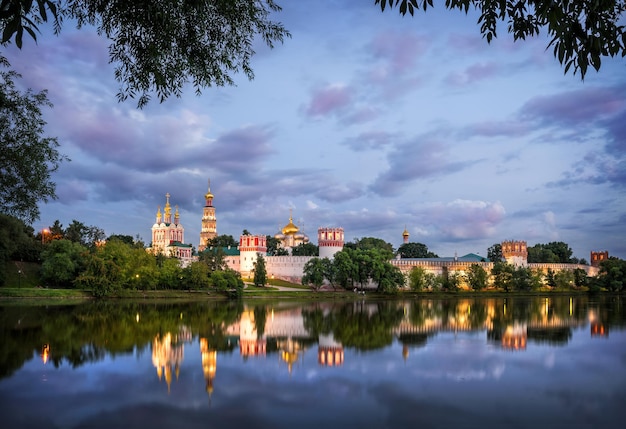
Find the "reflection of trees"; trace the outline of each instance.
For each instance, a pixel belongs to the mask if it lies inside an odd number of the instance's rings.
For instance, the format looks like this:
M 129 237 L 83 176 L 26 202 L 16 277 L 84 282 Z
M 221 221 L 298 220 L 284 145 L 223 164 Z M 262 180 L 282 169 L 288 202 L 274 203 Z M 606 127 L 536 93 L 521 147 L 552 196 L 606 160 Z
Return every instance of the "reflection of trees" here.
M 0 306 L 0 334 L 4 340 L 0 352 L 0 377 L 6 377 L 18 369 L 36 353 L 40 354 L 43 344 L 50 344 L 49 363 L 57 367 L 66 362 L 73 367 L 100 360 L 107 355 L 129 354 L 136 350 L 140 353 L 149 348 L 155 336 L 178 331 L 183 324 L 189 328 L 193 335 L 202 334 L 219 350 L 232 350 L 234 345 L 229 344 L 224 334 L 225 328 L 239 318 L 243 305 L 232 301 L 227 302 L 146 304 L 131 302 L 114 302 L 100 301 L 92 303 L 72 306 Z
M 545 343 L 553 345 L 566 345 L 571 338 L 572 334 L 571 328 L 566 327 L 561 328 L 546 329 L 528 328 L 527 333 L 528 339 L 538 343 Z
M 592 322 L 605 329 L 626 327 L 626 314 L 621 295 L 549 295 L 540 297 L 509 296 L 505 297 L 428 299 L 405 302 L 395 301 L 364 301 L 345 303 L 317 303 L 305 306 L 289 301 L 286 308 L 302 308 L 303 324 L 311 337 L 305 341 L 316 341 L 319 336 L 332 334 L 335 340 L 345 346 L 365 351 L 390 345 L 395 334 L 403 343 L 419 345 L 426 339 L 422 334 L 433 335 L 440 329 L 488 330 L 487 338 L 501 339 L 510 326 L 528 326 L 529 341 L 563 345 L 572 337 L 571 327 Z M 0 307 L 0 336 L 3 340 L 0 350 L 0 378 L 9 376 L 35 355 L 40 355 L 44 344 L 50 344 L 49 365 L 60 366 L 63 362 L 75 367 L 106 357 L 149 350 L 155 336 L 178 332 L 181 325 L 186 326 L 193 336 L 205 338 L 212 350 L 233 352 L 237 344 L 226 336 L 226 329 L 241 318 L 243 303 L 236 301 L 217 301 L 194 303 L 153 303 L 99 301 L 82 305 L 35 306 L 8 305 Z M 256 323 L 266 319 L 267 307 L 263 304 L 254 307 Z M 279 350 L 276 339 L 267 339 L 267 354 Z M 264 327 L 258 323 L 256 330 L 261 333 Z M 284 301 L 271 306 L 283 306 Z
M 381 348 L 392 343 L 393 337 L 392 329 L 399 324 L 403 317 L 403 312 L 402 308 L 394 303 L 386 302 L 381 302 L 374 305 L 370 304 L 365 308 L 360 302 L 353 305 L 346 305 L 342 307 L 336 312 L 333 332 L 335 339 L 346 347 L 353 347 L 360 350 L 367 350 Z

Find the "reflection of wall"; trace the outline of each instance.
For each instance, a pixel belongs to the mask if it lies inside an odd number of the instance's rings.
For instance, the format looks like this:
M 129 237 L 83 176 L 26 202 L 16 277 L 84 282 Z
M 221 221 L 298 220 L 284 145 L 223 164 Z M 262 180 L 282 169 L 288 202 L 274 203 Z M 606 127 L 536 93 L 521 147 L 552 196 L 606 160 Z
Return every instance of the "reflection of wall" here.
M 320 335 L 318 342 L 318 363 L 322 366 L 338 366 L 343 364 L 344 358 L 344 351 L 342 345 L 334 340 L 334 336 L 332 334 L 328 335 Z
M 609 333 L 609 329 L 607 324 L 606 327 L 604 324 L 598 321 L 593 321 L 590 323 L 590 327 L 591 337 L 595 336 L 606 337 L 608 338 Z

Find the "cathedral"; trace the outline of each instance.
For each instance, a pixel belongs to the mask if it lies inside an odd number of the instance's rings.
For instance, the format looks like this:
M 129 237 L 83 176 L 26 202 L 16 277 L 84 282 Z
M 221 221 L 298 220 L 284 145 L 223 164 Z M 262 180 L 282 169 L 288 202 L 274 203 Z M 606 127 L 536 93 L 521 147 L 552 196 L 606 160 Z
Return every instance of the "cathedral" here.
M 154 254 L 162 254 L 171 257 L 176 257 L 181 261 L 181 265 L 185 266 L 193 261 L 193 245 L 184 243 L 184 229 L 180 221 L 178 206 L 175 206 L 174 222 L 172 222 L 170 199 L 170 194 L 167 192 L 165 205 L 162 215 L 160 205 L 158 208 L 155 222 L 151 229 L 152 245 L 147 250 Z

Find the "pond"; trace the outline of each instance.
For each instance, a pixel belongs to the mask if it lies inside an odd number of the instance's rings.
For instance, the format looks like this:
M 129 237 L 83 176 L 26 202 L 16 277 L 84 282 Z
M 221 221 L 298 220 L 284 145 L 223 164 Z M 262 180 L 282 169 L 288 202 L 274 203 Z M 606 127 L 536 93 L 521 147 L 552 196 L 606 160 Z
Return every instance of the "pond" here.
M 626 417 L 626 314 L 623 296 L 569 296 L 423 299 L 411 301 L 370 299 L 300 303 L 293 300 L 266 301 L 174 303 L 100 302 L 77 305 L 38 306 L 1 305 L 0 406 L 3 428 L 290 428 L 521 427 L 596 427 L 621 425 Z

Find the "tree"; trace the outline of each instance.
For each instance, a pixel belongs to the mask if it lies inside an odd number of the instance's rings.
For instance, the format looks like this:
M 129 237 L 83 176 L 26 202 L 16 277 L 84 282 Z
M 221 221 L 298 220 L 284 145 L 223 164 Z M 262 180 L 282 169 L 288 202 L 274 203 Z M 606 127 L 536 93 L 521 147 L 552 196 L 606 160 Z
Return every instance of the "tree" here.
M 21 76 L 13 71 L 5 71 L 9 64 L 4 57 L 0 56 L 0 169 L 0 206 L 3 213 L 17 217 L 30 224 L 39 218 L 40 214 L 38 206 L 39 201 L 47 202 L 51 199 L 56 199 L 55 184 L 51 179 L 51 174 L 58 169 L 59 163 L 68 159 L 57 151 L 59 145 L 56 138 L 46 137 L 44 130 L 46 123 L 43 119 L 42 108 L 52 106 L 48 100 L 46 90 L 35 94 L 30 89 L 23 92 L 18 89 L 16 82 Z M 0 12 L 0 25 L 5 23 Z
M 507 292 L 511 290 L 514 268 L 513 266 L 504 262 L 499 261 L 494 263 L 491 273 L 494 279 L 494 286 Z
M 371 237 L 363 237 L 361 238 L 355 238 L 352 243 L 346 243 L 345 246 L 350 248 L 357 249 L 365 250 L 374 249 L 380 249 L 386 251 L 389 255 L 388 259 L 391 259 L 393 256 L 393 245 L 379 238 Z
M 325 268 L 324 264 L 320 258 L 314 257 L 305 263 L 303 270 L 302 285 L 311 285 L 317 292 L 324 283 L 325 275 Z
M 489 247 L 487 251 L 487 256 L 490 262 L 499 262 L 503 260 L 502 249 L 502 247 L 500 243 L 496 243 Z
M 183 275 L 186 285 L 188 289 L 207 289 L 211 284 L 209 277 L 209 270 L 206 264 L 199 262 L 193 262 L 183 269 Z
M 234 239 L 232 235 L 227 235 L 223 234 L 225 235 L 220 235 L 213 238 L 207 241 L 207 248 L 214 247 L 214 248 L 223 247 L 238 247 L 238 242 Z
M 292 249 L 292 256 L 319 256 L 319 247 L 312 243 L 301 243 Z
M 420 243 L 411 242 L 409 243 L 404 243 L 399 247 L 397 252 L 401 258 L 438 258 L 438 255 L 434 253 L 429 251 L 427 245 Z
M 260 287 L 264 287 L 267 282 L 267 275 L 265 259 L 262 254 L 259 253 L 257 256 L 257 260 L 254 263 L 254 276 L 253 281 L 255 286 Z
M 481 266 L 477 264 L 471 264 L 466 275 L 467 277 L 467 282 L 472 289 L 477 291 L 483 289 L 487 287 L 488 275 L 487 271 Z
M 411 269 L 409 276 L 409 286 L 411 290 L 417 291 L 421 291 L 427 288 L 426 270 L 422 267 L 416 266 Z
M 199 260 L 207 264 L 211 272 L 212 271 L 222 271 L 227 268 L 227 264 L 225 259 L 226 255 L 223 247 L 209 248 L 208 246 L 205 250 L 199 253 Z
M 571 263 L 578 262 L 572 259 L 572 250 L 567 243 L 561 242 L 551 242 L 547 244 L 537 244 L 531 247 L 528 247 L 528 263 Z
M 41 278 L 45 283 L 55 287 L 70 287 L 83 269 L 84 259 L 83 255 L 86 253 L 86 248 L 79 244 L 65 239 L 53 241 L 42 254 L 42 259 Z
M 195 1 L 177 0 L 144 0 L 105 2 L 98 0 L 69 0 L 65 2 L 54 2 L 50 0 L 37 0 L 34 8 L 32 0 L 3 0 L 0 12 L 1 43 L 6 45 L 12 38 L 18 48 L 22 48 L 24 30 L 36 41 L 37 24 L 53 20 L 55 33 L 60 33 L 64 20 L 75 22 L 78 28 L 93 26 L 112 42 L 109 46 L 110 62 L 116 64 L 115 77 L 121 85 L 117 96 L 120 101 L 137 98 L 138 107 L 144 107 L 154 93 L 162 102 L 172 95 L 179 97 L 187 84 L 191 82 L 197 94 L 205 87 L 234 85 L 233 74 L 242 72 L 251 80 L 254 76 L 250 61 L 254 54 L 253 41 L 257 35 L 271 48 L 291 35 L 281 24 L 270 20 L 271 14 L 282 9 L 272 0 Z
M 4 285 L 5 279 L 6 262 L 13 260 L 36 261 L 39 257 L 41 246 L 34 240 L 32 227 L 28 226 L 20 219 L 0 213 L 0 286 Z
M 547 48 L 552 47 L 554 55 L 567 73 L 572 66 L 574 75 L 578 70 L 583 80 L 590 64 L 597 72 L 601 66 L 601 57 L 626 56 L 626 33 L 622 16 L 626 8 L 624 0 L 603 1 L 587 0 L 570 1 L 534 0 L 507 1 L 447 0 L 444 5 L 448 10 L 456 9 L 468 13 L 470 6 L 479 11 L 480 15 L 478 21 L 481 33 L 488 43 L 497 36 L 497 23 L 507 21 L 508 32 L 512 34 L 515 41 L 539 34 L 540 30 L 544 30 L 551 38 Z M 412 15 L 419 9 L 426 10 L 433 7 L 433 0 L 374 0 L 383 10 L 397 6 L 403 16 L 408 12 Z
M 626 261 L 611 256 L 609 259 L 605 260 L 600 263 L 600 270 L 598 275 L 595 280 L 596 285 L 609 291 L 617 292 L 626 290 Z
M 266 242 L 267 252 L 268 256 L 285 256 L 290 255 L 286 249 L 280 247 L 280 240 L 270 235 L 266 235 Z

